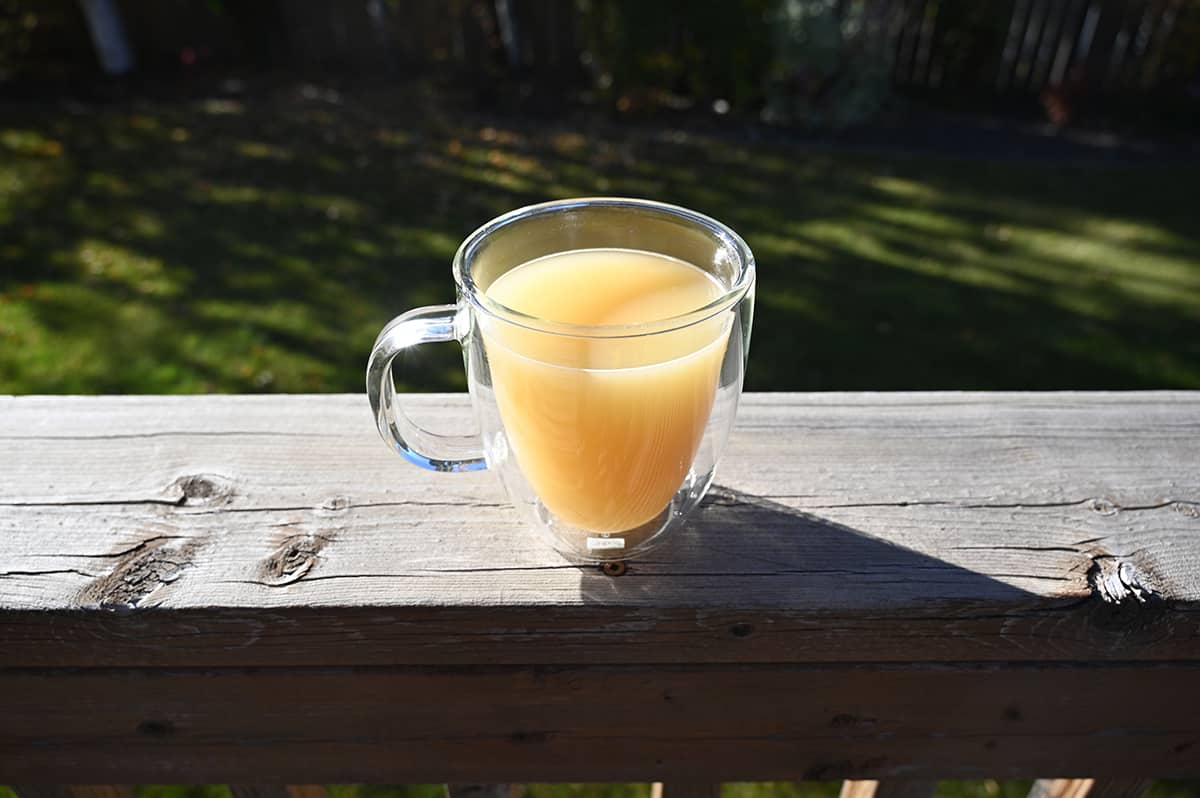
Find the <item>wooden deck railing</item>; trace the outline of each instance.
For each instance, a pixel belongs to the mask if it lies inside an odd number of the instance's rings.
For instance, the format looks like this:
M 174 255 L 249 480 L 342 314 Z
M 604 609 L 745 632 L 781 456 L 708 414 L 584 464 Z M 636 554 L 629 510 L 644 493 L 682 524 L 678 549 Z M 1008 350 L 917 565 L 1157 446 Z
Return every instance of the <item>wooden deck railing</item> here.
M 49 784 L 231 782 L 240 798 L 290 795 L 282 783 L 395 782 L 657 781 L 671 794 L 711 794 L 721 781 L 849 778 L 843 796 L 928 795 L 936 778 L 1049 777 L 1034 789 L 1040 797 L 1080 798 L 1094 778 L 1112 794 L 1136 794 L 1150 777 L 1200 776 L 1200 392 L 1106 394 L 776 394 L 746 396 L 717 486 L 693 525 L 623 572 L 569 564 L 527 532 L 490 474 L 442 475 L 412 469 L 380 444 L 362 396 L 0 398 L 0 779 L 22 794 L 122 795 L 120 788 L 55 788 Z M 412 397 L 425 415 L 460 428 L 469 413 L 464 397 Z

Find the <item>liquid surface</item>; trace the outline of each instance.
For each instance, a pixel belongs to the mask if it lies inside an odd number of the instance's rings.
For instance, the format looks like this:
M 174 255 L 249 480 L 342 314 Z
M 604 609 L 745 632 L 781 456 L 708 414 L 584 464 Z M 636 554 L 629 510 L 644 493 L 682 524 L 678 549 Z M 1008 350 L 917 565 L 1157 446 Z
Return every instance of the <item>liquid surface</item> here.
M 513 455 L 542 503 L 565 523 L 596 532 L 618 532 L 644 525 L 664 510 L 682 483 L 697 451 L 710 413 L 729 332 L 729 313 L 670 332 L 626 338 L 581 338 L 538 332 L 487 317 L 480 322 L 491 370 L 495 395 Z M 617 249 L 567 251 L 528 262 L 502 275 L 485 291 L 488 297 L 516 311 L 545 320 L 578 325 L 622 325 L 666 319 L 700 308 L 722 295 L 722 287 L 709 275 L 692 265 L 654 253 Z

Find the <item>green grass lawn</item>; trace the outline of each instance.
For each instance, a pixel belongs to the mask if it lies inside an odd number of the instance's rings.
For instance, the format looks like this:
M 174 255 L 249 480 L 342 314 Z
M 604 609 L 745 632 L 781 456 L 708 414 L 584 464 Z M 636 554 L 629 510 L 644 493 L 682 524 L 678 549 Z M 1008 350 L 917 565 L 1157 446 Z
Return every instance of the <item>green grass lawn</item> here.
M 731 140 L 655 127 L 478 120 L 412 87 L 347 96 L 279 89 L 236 99 L 129 102 L 90 109 L 6 108 L 0 120 L 0 393 L 360 391 L 369 346 L 386 319 L 413 306 L 454 300 L 448 264 L 459 241 L 475 226 L 515 206 L 558 197 L 595 194 L 646 196 L 684 204 L 731 223 L 748 240 L 759 261 L 758 312 L 747 387 L 751 390 L 1200 388 L 1200 229 L 1195 208 L 1196 166 L 1082 168 L 1054 164 L 848 155 Z M 415 355 L 402 379 L 409 390 L 456 390 L 464 386 L 460 357 L 449 345 Z

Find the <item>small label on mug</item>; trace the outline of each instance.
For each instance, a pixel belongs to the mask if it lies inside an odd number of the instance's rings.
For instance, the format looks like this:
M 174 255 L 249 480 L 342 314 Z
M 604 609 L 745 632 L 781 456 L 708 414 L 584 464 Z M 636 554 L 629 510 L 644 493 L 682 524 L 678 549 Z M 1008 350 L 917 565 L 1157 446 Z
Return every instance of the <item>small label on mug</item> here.
M 623 549 L 625 545 L 625 538 L 607 538 L 589 537 L 587 540 L 587 547 L 590 550 L 605 549 Z

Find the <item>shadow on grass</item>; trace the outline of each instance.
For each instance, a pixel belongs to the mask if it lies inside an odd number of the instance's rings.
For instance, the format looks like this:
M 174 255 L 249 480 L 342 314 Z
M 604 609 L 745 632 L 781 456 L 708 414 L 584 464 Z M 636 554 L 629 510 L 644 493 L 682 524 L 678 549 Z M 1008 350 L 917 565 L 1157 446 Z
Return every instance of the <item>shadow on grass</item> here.
M 693 207 L 730 223 L 748 240 L 759 260 L 758 312 L 747 387 L 752 390 L 893 389 L 1004 389 L 1200 387 L 1200 237 L 1190 193 L 1200 172 L 1196 165 L 1096 168 L 841 155 L 692 135 L 663 128 L 536 126 L 513 119 L 472 120 L 410 89 L 349 95 L 288 90 L 251 97 L 132 104 L 77 113 L 28 107 L 0 122 L 0 392 L 360 391 L 367 352 L 377 331 L 390 317 L 414 306 L 454 300 L 448 261 L 461 238 L 488 218 L 517 206 L 562 196 L 598 194 L 648 196 Z M 461 390 L 461 356 L 447 345 L 414 356 L 405 389 Z

